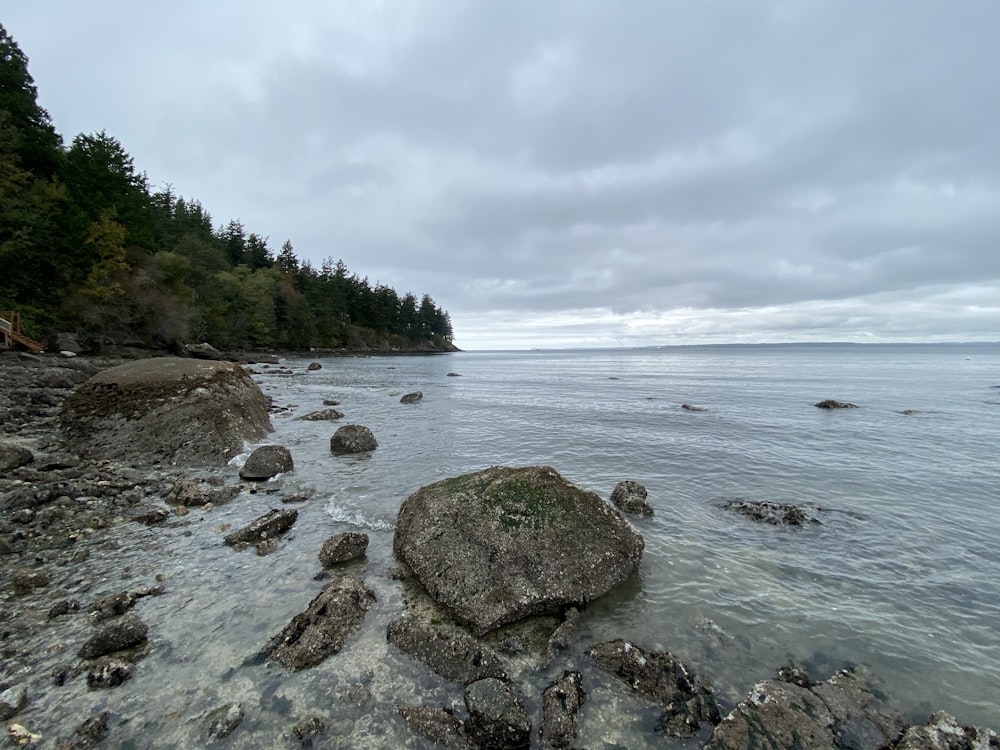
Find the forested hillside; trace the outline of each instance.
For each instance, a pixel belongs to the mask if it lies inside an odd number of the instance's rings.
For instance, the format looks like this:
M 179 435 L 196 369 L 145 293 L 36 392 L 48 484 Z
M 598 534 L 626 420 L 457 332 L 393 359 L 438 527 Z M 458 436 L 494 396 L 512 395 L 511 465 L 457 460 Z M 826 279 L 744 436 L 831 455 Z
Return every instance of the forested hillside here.
M 427 295 L 399 294 L 391 288 L 359 277 L 330 256 L 318 269 L 298 258 L 289 240 L 275 251 L 268 238 L 248 231 L 238 219 L 215 227 L 208 211 L 196 200 L 183 199 L 168 187 L 154 191 L 119 141 L 106 132 L 76 135 L 67 148 L 37 100 L 37 90 L 28 71 L 28 59 L 0 24 L 0 310 L 20 310 L 26 332 L 37 339 L 52 331 L 74 331 L 84 342 L 165 346 L 181 341 L 207 342 L 224 349 L 272 347 L 303 349 L 311 347 L 362 349 L 386 348 L 440 350 L 453 348 L 451 318 Z

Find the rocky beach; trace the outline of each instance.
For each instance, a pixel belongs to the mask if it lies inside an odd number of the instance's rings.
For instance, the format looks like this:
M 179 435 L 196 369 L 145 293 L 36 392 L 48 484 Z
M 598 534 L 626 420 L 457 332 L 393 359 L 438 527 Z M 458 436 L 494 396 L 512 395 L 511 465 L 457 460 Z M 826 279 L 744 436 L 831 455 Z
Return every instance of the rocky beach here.
M 621 747 L 602 725 L 647 723 L 648 745 L 733 750 L 756 747 L 915 750 L 999 747 L 993 731 L 965 726 L 940 711 L 914 727 L 861 668 L 811 675 L 795 664 L 778 665 L 739 702 L 714 693 L 710 680 L 667 651 L 626 640 L 585 642 L 575 627 L 588 603 L 628 584 L 641 560 L 645 490 L 633 482 L 615 491 L 614 505 L 571 484 L 552 467 L 494 468 L 425 486 L 408 497 L 392 530 L 328 534 L 312 488 L 294 480 L 292 452 L 269 450 L 233 465 L 246 443 L 264 443 L 282 408 L 257 387 L 299 373 L 282 367 L 175 358 L 87 357 L 0 352 L 0 597 L 0 711 L 13 743 L 53 748 L 194 746 L 210 742 L 232 747 Z M 343 454 L 386 449 L 354 434 Z M 343 414 L 330 408 L 325 416 L 302 416 L 334 427 Z

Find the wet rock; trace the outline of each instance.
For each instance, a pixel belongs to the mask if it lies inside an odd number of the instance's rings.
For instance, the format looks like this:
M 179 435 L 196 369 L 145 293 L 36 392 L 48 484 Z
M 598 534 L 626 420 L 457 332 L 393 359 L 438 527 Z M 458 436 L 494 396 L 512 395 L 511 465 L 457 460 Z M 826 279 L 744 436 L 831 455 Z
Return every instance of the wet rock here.
M 224 544 L 231 546 L 254 543 L 276 537 L 285 532 L 297 521 L 298 512 L 293 509 L 272 509 L 266 514 L 256 519 L 247 526 L 229 534 L 224 537 Z
M 401 397 L 400 403 L 407 404 L 413 404 L 418 402 L 422 400 L 423 396 L 422 392 L 416 391 L 417 392 L 408 393 Z
M 64 599 L 54 604 L 50 609 L 47 615 L 48 619 L 53 619 L 64 615 L 73 613 L 81 609 L 79 602 L 74 599 Z
M 27 690 L 23 687 L 14 686 L 6 689 L 0 692 L 0 721 L 5 721 L 14 716 L 26 707 L 28 701 Z
M 88 719 L 79 725 L 70 738 L 61 740 L 56 746 L 56 750 L 93 750 L 104 738 L 108 732 L 111 713 L 106 710 Z
M 350 454 L 370 451 L 377 448 L 377 442 L 370 428 L 360 425 L 345 425 L 337 430 L 331 438 L 330 444 L 331 450 L 334 454 Z
M 408 616 L 391 621 L 387 629 L 387 640 L 405 653 L 421 662 L 445 679 L 465 685 L 487 677 L 492 677 L 506 680 L 507 676 L 498 656 L 487 646 L 456 626 L 444 624 L 435 625 L 416 617 Z
M 33 732 L 21 724 L 13 723 L 8 726 L 8 735 L 11 741 L 16 745 L 21 746 L 30 745 L 39 742 L 42 738 L 41 734 Z
M 454 372 L 449 372 L 448 374 L 447 372 L 447 377 L 460 377 L 462 376 L 458 373 Z
M 210 481 L 204 481 L 185 478 L 178 478 L 164 498 L 166 504 L 189 507 L 201 507 L 207 505 L 222 505 L 233 499 L 239 492 L 239 486 L 221 487 Z
M 362 533 L 341 533 L 333 536 L 325 541 L 318 555 L 320 561 L 324 567 L 329 567 L 364 556 L 369 543 L 369 535 Z
M 0 443 L 0 476 L 26 465 L 34 461 L 34 454 L 28 449 L 22 446 Z
M 122 592 L 104 598 L 94 603 L 90 608 L 90 615 L 92 622 L 97 623 L 125 613 L 134 607 L 137 597 L 133 594 L 127 591 Z
M 990 750 L 1000 747 L 1000 740 L 995 732 L 989 729 L 961 726 L 954 717 L 944 712 L 933 713 L 926 724 L 907 728 L 898 741 L 890 745 L 891 750 Z
M 828 399 L 814 404 L 815 407 L 825 409 L 852 409 L 859 408 L 858 406 L 852 403 L 839 401 L 831 399 Z
M 296 723 L 292 729 L 292 733 L 300 742 L 305 743 L 315 737 L 322 734 L 326 729 L 326 725 L 320 716 L 310 716 Z
M 706 412 L 709 410 L 707 408 L 685 403 L 681 405 L 681 409 L 691 412 Z
M 165 522 L 170 516 L 169 512 L 165 509 L 151 506 L 144 506 L 131 511 L 128 516 L 129 520 L 149 526 L 157 525 Z
M 596 494 L 577 488 L 548 466 L 516 469 L 497 467 L 428 485 L 405 499 L 398 514 L 393 548 L 433 599 L 445 607 L 455 619 L 482 634 L 533 615 L 553 613 L 595 599 L 626 579 L 639 565 L 644 544 L 641 535 Z
M 375 595 L 361 580 L 352 576 L 344 576 L 328 583 L 316 598 L 312 600 L 306 610 L 296 615 L 280 633 L 273 637 L 264 649 L 263 653 L 286 667 L 297 671 L 320 663 L 328 657 L 339 652 L 347 638 L 361 623 L 368 609 L 375 601 Z
M 639 517 L 650 517 L 655 513 L 647 500 L 647 489 L 641 484 L 632 480 L 626 480 L 617 484 L 613 490 L 611 496 L 612 503 L 628 515 Z
M 322 365 L 317 362 L 312 362 L 306 367 L 307 371 L 317 371 L 322 369 Z
M 266 556 L 276 551 L 279 547 L 279 540 L 276 538 L 271 538 L 260 541 L 256 546 L 256 554 L 259 556 Z
M 325 406 L 337 406 L 341 404 L 340 400 L 332 399 L 324 399 L 321 403 Z
M 25 571 L 21 570 L 14 573 L 12 577 L 13 588 L 15 593 L 21 595 L 26 594 L 37 588 L 44 588 L 48 586 L 50 582 L 50 576 L 48 572 L 43 570 L 33 571 Z
M 575 607 L 570 607 L 564 614 L 563 622 L 559 625 L 549 638 L 548 645 L 548 650 L 550 654 L 555 654 L 565 650 L 569 647 L 569 641 L 579 622 L 581 615 L 579 610 Z
M 406 706 L 399 708 L 399 712 L 411 731 L 448 750 L 472 750 L 477 746 L 464 735 L 464 724 L 448 710 L 426 706 Z
M 467 725 L 470 736 L 485 750 L 509 750 L 517 748 L 528 748 L 530 744 L 531 725 L 523 700 L 510 683 L 494 678 L 487 678 L 472 683 L 464 690 L 464 698 L 469 717 Z
M 710 687 L 704 683 L 684 664 L 668 652 L 650 652 L 623 639 L 594 645 L 589 653 L 599 667 L 613 674 L 642 696 L 663 707 L 664 713 L 660 721 L 661 728 L 669 735 L 682 737 L 691 736 L 699 731 L 701 723 L 718 724 L 721 718 L 719 706 Z
M 84 644 L 77 654 L 83 659 L 92 659 L 136 646 L 147 642 L 148 626 L 133 614 L 128 614 L 116 622 L 110 623 L 99 628 Z
M 265 445 L 255 449 L 250 455 L 239 473 L 242 479 L 260 481 L 269 479 L 280 473 L 288 472 L 293 470 L 293 460 L 290 452 L 285 446 L 271 445 Z
M 117 460 L 139 464 L 164 463 L 195 465 L 222 465 L 242 450 L 244 442 L 262 439 L 271 428 L 267 410 L 268 402 L 258 386 L 244 370 L 234 363 L 163 357 L 131 362 L 99 372 L 77 388 L 62 404 L 61 426 L 72 449 L 84 457 Z
M 209 360 L 223 360 L 224 354 L 207 342 L 202 343 L 187 344 L 183 347 L 186 353 L 195 358 Z
M 296 418 L 297 420 L 306 421 L 331 421 L 340 419 L 344 417 L 344 414 L 334 409 L 325 409 L 312 412 Z
M 715 729 L 705 750 L 748 750 L 761 747 L 783 748 L 787 747 L 832 748 L 847 750 L 878 750 L 899 736 L 903 723 L 899 715 L 885 706 L 860 675 L 846 670 L 838 673 L 825 682 L 813 683 L 808 687 L 778 679 L 761 682 L 753 687 L 747 699 L 741 702 Z
M 224 738 L 234 731 L 244 719 L 244 709 L 241 703 L 229 703 L 215 709 L 206 716 L 203 722 L 203 732 L 210 741 Z
M 585 692 L 582 686 L 582 677 L 579 672 L 567 671 L 561 679 L 551 685 L 544 691 L 542 701 L 542 724 L 539 732 L 543 748 L 565 748 L 570 746 L 577 734 L 578 715 L 585 699 Z
M 130 662 L 116 658 L 102 657 L 91 665 L 87 674 L 87 683 L 89 688 L 94 689 L 112 688 L 121 685 L 132 677 L 133 671 L 133 666 Z
M 808 515 L 804 509 L 798 506 L 767 501 L 760 501 L 737 498 L 725 501 L 723 507 L 755 521 L 768 523 L 773 525 L 796 526 L 802 526 L 806 524 L 820 524 L 819 520 Z

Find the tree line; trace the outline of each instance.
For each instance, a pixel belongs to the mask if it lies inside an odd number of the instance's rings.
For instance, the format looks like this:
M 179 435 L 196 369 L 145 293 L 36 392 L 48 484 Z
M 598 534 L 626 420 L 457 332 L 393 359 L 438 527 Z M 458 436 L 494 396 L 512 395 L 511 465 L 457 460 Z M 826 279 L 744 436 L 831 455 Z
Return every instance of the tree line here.
M 287 239 L 276 252 L 267 238 L 247 230 L 238 219 L 216 227 L 201 202 L 176 195 L 170 186 L 154 191 L 119 141 L 105 132 L 75 135 L 68 148 L 37 101 L 37 90 L 28 71 L 28 58 L 0 24 L 0 310 L 19 309 L 28 335 L 39 337 L 49 331 L 75 331 L 84 341 L 164 346 L 181 341 L 204 341 L 225 349 L 253 348 L 448 349 L 453 335 L 450 316 L 428 295 L 403 294 L 350 272 L 341 261 L 328 257 L 318 268 L 298 258 Z

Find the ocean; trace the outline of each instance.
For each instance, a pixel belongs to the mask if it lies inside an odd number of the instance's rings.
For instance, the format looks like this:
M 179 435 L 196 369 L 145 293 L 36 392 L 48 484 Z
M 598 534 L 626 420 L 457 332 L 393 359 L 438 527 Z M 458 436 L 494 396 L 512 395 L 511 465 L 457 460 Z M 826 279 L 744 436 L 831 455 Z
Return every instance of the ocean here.
M 911 722 L 943 708 L 965 723 L 1000 728 L 1000 345 L 839 345 L 831 344 L 458 353 L 426 356 L 317 357 L 321 370 L 306 372 L 310 358 L 283 359 L 281 367 L 255 367 L 255 379 L 275 403 L 274 432 L 265 442 L 288 446 L 296 469 L 257 492 L 208 511 L 192 510 L 192 523 L 164 531 L 135 526 L 128 548 L 142 551 L 135 571 L 161 572 L 176 595 L 144 599 L 142 613 L 155 644 L 125 691 L 150 690 L 160 697 L 151 708 L 125 703 L 116 710 L 144 713 L 131 746 L 177 746 L 196 741 L 203 713 L 225 701 L 243 701 L 248 719 L 227 741 L 233 747 L 267 747 L 309 713 L 325 717 L 329 747 L 430 747 L 407 730 L 395 707 L 408 704 L 461 707 L 461 689 L 436 677 L 385 642 L 385 625 L 405 611 L 402 586 L 385 573 L 393 566 L 392 531 L 400 502 L 424 484 L 495 465 L 550 465 L 571 481 L 606 498 L 618 482 L 629 478 L 645 485 L 655 516 L 631 521 L 646 539 L 639 574 L 584 609 L 571 662 L 514 674 L 537 721 L 541 690 L 567 667 L 582 669 L 587 696 L 578 744 L 587 747 L 661 747 L 664 739 L 652 732 L 659 713 L 587 663 L 586 645 L 618 637 L 677 655 L 712 685 L 727 710 L 781 666 L 797 662 L 819 680 L 850 664 L 863 670 Z M 255 653 L 319 592 L 317 553 L 325 537 L 344 531 L 365 531 L 371 538 L 366 559 L 345 568 L 369 582 L 379 599 L 358 634 L 322 665 L 296 674 L 254 658 Z M 222 532 L 280 505 L 281 492 L 315 489 L 288 539 L 269 557 L 234 551 L 221 545 Z M 737 498 L 800 504 L 821 522 L 801 527 L 778 527 L 749 520 L 722 507 Z M 344 422 L 368 425 L 380 444 L 370 455 L 336 456 L 329 452 L 329 437 Z M 295 417 L 323 408 L 323 400 L 339 401 L 340 422 L 297 421 Z M 827 411 L 813 406 L 825 398 L 852 402 L 861 408 Z M 420 390 L 424 399 L 413 405 L 400 404 L 401 395 Z

